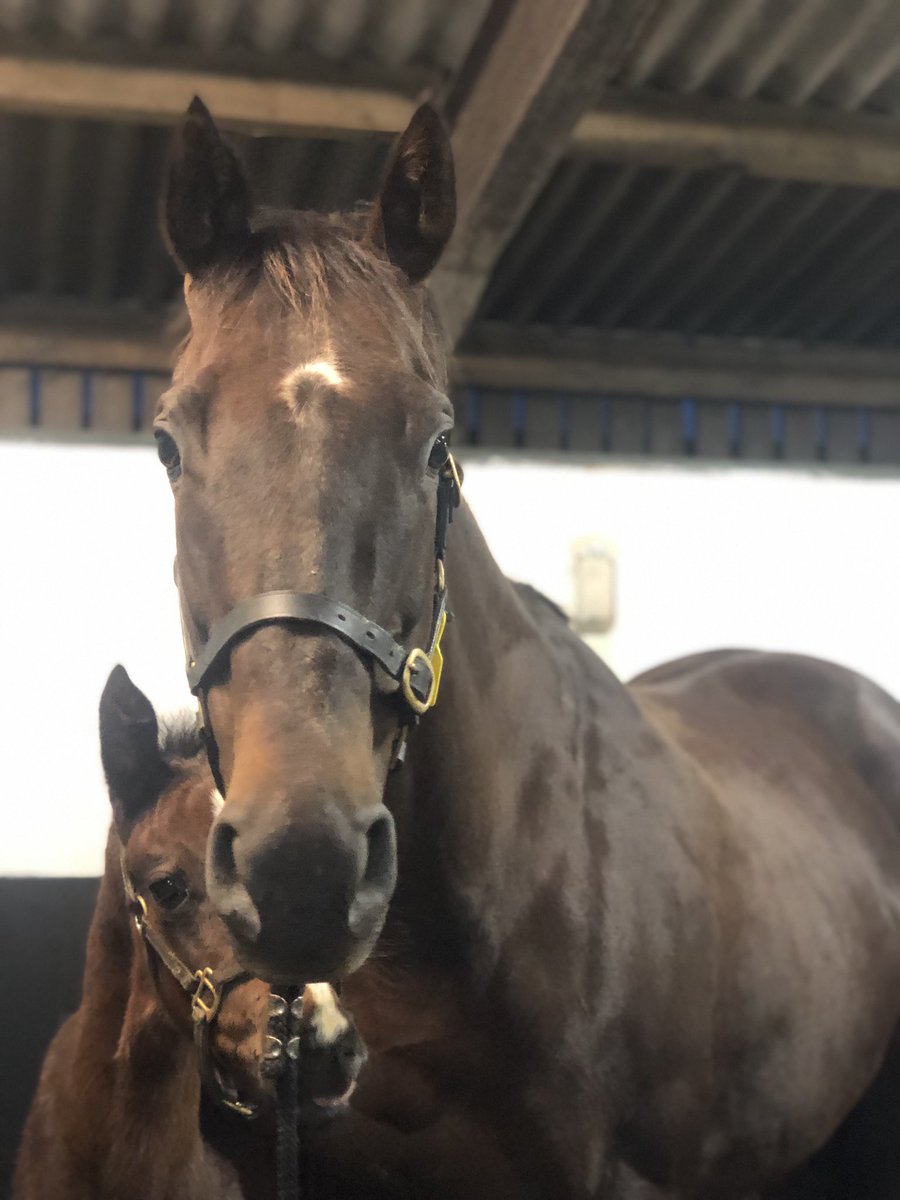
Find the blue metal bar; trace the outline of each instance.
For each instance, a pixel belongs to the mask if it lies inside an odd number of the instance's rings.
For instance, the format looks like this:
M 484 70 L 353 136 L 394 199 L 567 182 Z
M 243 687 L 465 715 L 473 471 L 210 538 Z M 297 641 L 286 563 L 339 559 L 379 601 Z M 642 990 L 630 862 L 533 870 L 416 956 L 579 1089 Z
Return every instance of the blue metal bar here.
M 523 446 L 526 440 L 527 426 L 527 394 L 522 391 L 513 393 L 512 402 L 512 414 L 514 445 Z
M 145 388 L 145 375 L 141 372 L 133 372 L 132 377 L 131 402 L 131 427 L 133 431 L 140 431 L 143 424 L 144 394 Z
M 481 390 L 470 386 L 466 390 L 466 436 L 467 444 L 478 445 L 480 441 L 481 425 Z
M 649 400 L 643 400 L 642 451 L 646 455 L 652 454 L 653 444 L 653 406 Z
M 601 450 L 608 453 L 612 450 L 613 440 L 613 417 L 612 402 L 609 396 L 604 396 L 599 400 L 600 440 L 600 446 Z
M 860 461 L 865 462 L 871 461 L 871 412 L 867 409 L 861 409 L 858 414 L 857 423 L 857 434 L 858 456 Z
M 820 406 L 815 413 L 816 458 L 820 461 L 827 461 L 829 454 L 829 424 L 828 411 Z
M 696 400 L 692 398 L 684 398 L 681 402 L 681 420 L 683 452 L 690 457 L 697 454 L 698 412 Z
M 29 370 L 29 420 L 31 426 L 36 427 L 41 426 L 42 416 L 42 375 L 40 367 L 32 366 Z
M 784 436 L 785 432 L 784 409 L 782 405 L 774 404 L 771 410 L 771 425 L 772 447 L 773 456 L 777 459 L 782 459 L 784 455 Z
M 557 403 L 560 448 L 565 451 L 571 448 L 571 409 L 572 397 L 564 393 L 558 398 Z
M 82 371 L 81 380 L 81 427 L 87 429 L 91 428 L 93 421 L 93 372 L 89 369 Z
M 743 414 L 740 402 L 733 402 L 728 409 L 728 436 L 729 452 L 732 458 L 742 458 L 743 450 L 742 442 L 743 432 Z

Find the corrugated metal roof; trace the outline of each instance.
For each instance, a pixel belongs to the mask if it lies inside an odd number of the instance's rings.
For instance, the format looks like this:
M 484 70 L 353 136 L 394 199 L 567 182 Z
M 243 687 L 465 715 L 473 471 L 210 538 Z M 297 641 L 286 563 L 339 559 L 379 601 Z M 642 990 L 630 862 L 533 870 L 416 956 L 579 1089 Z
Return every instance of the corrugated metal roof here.
M 2 0 L 0 7 L 0 33 L 12 38 L 64 39 L 70 44 L 84 43 L 110 50 L 122 45 L 132 48 L 192 49 L 204 54 L 253 53 L 285 59 L 295 56 L 344 63 L 372 61 L 388 67 L 418 66 L 431 72 L 448 72 L 458 67 L 489 5 L 487 0 L 309 0 Z
M 897 345 L 900 335 L 900 192 L 752 179 L 729 170 L 666 170 L 581 161 L 563 161 L 502 257 L 481 306 L 481 316 L 514 324 L 776 337 Z M 274 63 L 297 79 L 340 69 L 354 79 L 371 67 L 408 89 L 411 78 L 438 81 L 459 66 L 489 4 L 486 0 L 153 0 L 0 0 L 0 48 L 75 46 L 82 54 L 155 56 L 155 61 L 242 64 L 240 69 L 263 72 Z M 158 127 L 8 115 L 0 119 L 0 305 L 22 306 L 39 299 L 155 312 L 178 295 L 178 284 L 156 234 L 156 203 L 169 131 Z M 900 114 L 900 2 L 886 0 L 667 0 L 614 81 L 619 92 L 690 95 Z M 317 208 L 347 207 L 373 193 L 386 145 L 374 136 L 339 140 L 268 138 L 242 142 L 261 200 Z
M 682 94 L 704 94 L 739 100 L 758 98 L 782 105 L 796 106 L 806 104 L 849 112 L 863 109 L 894 114 L 900 112 L 900 7 L 895 0 L 675 0 L 662 7 L 653 27 L 647 31 L 615 83 L 627 91 L 642 89 Z
M 103 305 L 119 303 L 154 311 L 178 295 L 179 281 L 164 252 L 157 231 L 157 208 L 170 130 L 151 126 L 117 125 L 88 120 L 58 120 L 29 116 L 0 117 L 0 304 L 13 298 L 84 299 Z M 373 195 L 388 145 L 378 138 L 327 139 L 237 138 L 261 203 L 324 210 L 351 208 L 358 200 Z
M 900 195 L 868 189 L 753 179 L 731 170 L 682 171 L 564 161 L 502 257 L 481 306 L 480 316 L 522 325 L 538 321 L 556 326 L 837 341 L 892 346 L 900 339 Z M 674 0 L 662 7 L 614 81 L 618 93 L 690 96 L 900 115 L 900 4 L 886 0 Z
M 900 193 L 752 179 L 729 171 L 690 172 L 567 162 L 558 171 L 499 264 L 481 307 L 481 317 L 522 325 L 535 322 L 566 328 L 576 326 L 818 340 L 829 339 L 893 346 L 900 335 Z

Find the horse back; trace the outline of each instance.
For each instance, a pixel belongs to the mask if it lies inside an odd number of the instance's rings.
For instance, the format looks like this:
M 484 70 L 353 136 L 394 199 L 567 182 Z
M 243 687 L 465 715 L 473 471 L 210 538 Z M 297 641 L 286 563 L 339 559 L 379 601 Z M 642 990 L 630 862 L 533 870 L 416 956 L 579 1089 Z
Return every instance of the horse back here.
M 712 913 L 715 995 L 711 1010 L 712 1123 L 702 1141 L 700 1179 L 752 1180 L 805 1160 L 838 1125 L 874 1080 L 900 1020 L 900 705 L 872 682 L 840 666 L 800 656 L 734 650 L 694 656 L 656 668 L 632 681 L 630 692 L 701 799 L 684 836 Z M 668 802 L 681 805 L 677 788 Z
M 871 680 L 849 669 L 827 661 L 801 655 L 734 649 L 702 653 L 675 660 L 638 675 L 629 685 L 633 695 L 671 729 L 699 724 L 719 736 L 730 727 L 732 736 L 753 744 L 754 731 L 763 733 L 771 756 L 812 748 L 827 760 L 856 774 L 879 799 L 892 820 L 900 826 L 900 704 Z

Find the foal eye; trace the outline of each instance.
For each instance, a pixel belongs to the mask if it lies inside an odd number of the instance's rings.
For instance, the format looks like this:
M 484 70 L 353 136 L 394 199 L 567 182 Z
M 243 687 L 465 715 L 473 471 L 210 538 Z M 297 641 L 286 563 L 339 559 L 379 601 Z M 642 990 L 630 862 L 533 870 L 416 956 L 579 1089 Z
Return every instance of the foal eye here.
M 159 460 L 165 467 L 169 478 L 173 481 L 178 478 L 181 472 L 181 465 L 180 454 L 175 440 L 165 430 L 157 429 L 154 434 L 157 444 L 157 449 Z
M 435 441 L 429 454 L 428 465 L 431 470 L 438 470 L 446 464 L 449 458 L 450 452 L 447 434 L 442 434 Z
M 188 891 L 183 880 L 176 876 L 167 876 L 149 883 L 149 890 L 155 901 L 163 910 L 170 912 L 180 907 L 188 897 Z

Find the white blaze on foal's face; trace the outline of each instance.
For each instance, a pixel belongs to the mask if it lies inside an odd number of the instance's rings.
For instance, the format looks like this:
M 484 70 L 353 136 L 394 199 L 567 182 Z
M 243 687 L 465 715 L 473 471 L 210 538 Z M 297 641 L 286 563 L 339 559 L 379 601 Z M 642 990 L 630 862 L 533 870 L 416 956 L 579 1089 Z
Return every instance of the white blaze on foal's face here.
M 301 1094 L 317 1105 L 332 1110 L 346 1104 L 354 1091 L 357 1078 L 366 1060 L 366 1048 L 351 1019 L 342 1007 L 333 988 L 328 983 L 314 983 L 306 986 L 303 992 L 300 1065 Z
M 318 1042 L 324 1046 L 330 1045 L 338 1040 L 349 1029 L 349 1022 L 338 1001 L 336 994 L 330 984 L 326 983 L 307 984 L 303 994 L 303 1013 L 308 1020 Z

